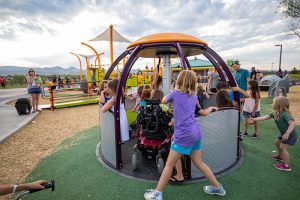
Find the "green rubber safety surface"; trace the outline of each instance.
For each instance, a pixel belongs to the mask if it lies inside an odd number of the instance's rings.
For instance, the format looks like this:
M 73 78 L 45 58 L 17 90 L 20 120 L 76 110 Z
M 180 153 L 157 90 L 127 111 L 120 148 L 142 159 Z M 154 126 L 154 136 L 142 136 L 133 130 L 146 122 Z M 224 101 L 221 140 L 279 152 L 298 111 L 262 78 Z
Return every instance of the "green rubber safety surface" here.
M 42 179 L 50 180 L 55 178 L 56 186 L 56 190 L 52 192 L 48 190 L 31 194 L 26 199 L 55 199 L 59 200 L 78 199 L 98 199 L 113 200 L 118 199 L 127 200 L 143 199 L 143 195 L 146 189 L 155 188 L 156 184 L 152 183 L 143 182 L 119 176 L 102 166 L 96 158 L 95 151 L 96 146 L 99 141 L 99 128 L 95 127 L 76 134 L 70 138 L 65 140 L 58 148 L 56 152 L 42 160 L 27 178 L 27 182 Z M 185 185 L 169 185 L 165 188 L 164 195 L 165 200 L 223 199 L 238 200 L 268 199 L 293 200 L 299 199 L 300 195 L 300 160 L 299 158 L 300 146 L 299 142 L 294 146 L 289 149 L 291 160 L 292 172 L 285 172 L 277 170 L 271 165 L 277 162 L 271 159 L 272 151 L 276 150 L 274 143 L 278 131 L 273 120 L 264 122 L 260 122 L 260 137 L 254 140 L 250 137 L 244 139 L 242 145 L 246 153 L 246 157 L 244 162 L 240 168 L 226 176 L 219 179 L 225 188 L 227 193 L 225 197 L 213 196 L 209 196 L 203 192 L 202 187 L 209 183 L 205 182 Z M 267 99 L 262 99 L 261 103 L 263 115 L 271 111 L 271 101 Z M 298 133 L 300 133 L 300 126 L 297 126 Z M 249 132 L 253 133 L 253 127 L 251 127 Z M 241 123 L 241 130 L 243 130 L 243 124 Z

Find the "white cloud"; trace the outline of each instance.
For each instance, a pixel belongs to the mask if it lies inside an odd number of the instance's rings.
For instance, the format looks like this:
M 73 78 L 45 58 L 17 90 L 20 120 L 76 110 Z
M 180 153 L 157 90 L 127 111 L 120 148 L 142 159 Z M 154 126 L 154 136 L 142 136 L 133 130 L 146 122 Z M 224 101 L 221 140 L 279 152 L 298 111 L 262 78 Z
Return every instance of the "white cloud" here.
M 269 68 L 272 63 L 278 63 L 279 51 L 274 45 L 279 43 L 283 43 L 283 67 L 300 67 L 300 51 L 299 38 L 287 38 L 288 25 L 282 20 L 280 15 L 275 13 L 277 8 L 275 4 L 267 0 L 253 1 L 232 0 L 192 1 L 175 1 L 171 4 L 167 0 L 142 2 L 135 0 L 114 2 L 108 1 L 98 1 L 94 0 L 81 2 L 71 0 L 63 3 L 55 1 L 46 1 L 42 4 L 25 1 L 18 3 L 11 2 L 7 4 L 0 5 L 0 65 L 37 66 L 79 66 L 76 58 L 68 53 L 71 51 L 77 53 L 90 54 L 94 53 L 86 47 L 81 45 L 80 42 L 86 42 L 104 31 L 111 23 L 122 34 L 130 40 L 135 40 L 145 35 L 160 32 L 180 32 L 193 35 L 205 41 L 226 60 L 232 57 L 239 58 L 245 67 L 256 66 L 263 68 Z M 108 42 L 90 42 L 97 50 L 105 53 L 101 58 L 102 64 L 110 64 Z M 126 49 L 127 44 L 121 43 L 115 43 L 114 47 L 115 53 L 115 58 Z M 152 63 L 152 61 L 139 61 L 140 65 L 147 63 Z

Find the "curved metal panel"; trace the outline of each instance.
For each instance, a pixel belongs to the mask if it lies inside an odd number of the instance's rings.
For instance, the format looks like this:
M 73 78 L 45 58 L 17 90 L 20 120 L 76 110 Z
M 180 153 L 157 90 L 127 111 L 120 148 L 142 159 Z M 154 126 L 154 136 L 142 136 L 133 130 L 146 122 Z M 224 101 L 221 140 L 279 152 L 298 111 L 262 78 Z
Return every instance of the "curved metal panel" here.
M 239 117 L 239 111 L 235 109 L 227 109 L 216 112 L 211 113 L 205 117 L 199 117 L 198 121 L 203 133 L 202 142 L 202 159 L 211 169 L 215 174 L 222 172 L 236 163 L 238 159 L 236 149 L 237 151 L 237 137 Z M 197 169 L 192 163 L 191 173 L 193 178 L 199 178 L 203 176 L 203 174 L 197 170 Z

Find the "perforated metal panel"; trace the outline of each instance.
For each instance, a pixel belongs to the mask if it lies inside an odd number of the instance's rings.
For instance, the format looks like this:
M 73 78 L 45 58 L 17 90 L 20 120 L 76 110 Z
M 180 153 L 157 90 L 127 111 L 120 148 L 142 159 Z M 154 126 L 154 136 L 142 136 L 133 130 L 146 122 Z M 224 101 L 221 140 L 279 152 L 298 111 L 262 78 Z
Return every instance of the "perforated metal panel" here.
M 114 166 L 116 166 L 116 156 L 115 137 L 115 132 L 114 119 L 114 115 L 110 112 L 102 113 L 100 108 L 100 120 L 101 140 L 101 147 L 100 145 L 102 155 L 108 162 Z
M 205 117 L 200 117 L 198 118 L 200 126 L 202 130 L 203 135 L 202 142 L 202 159 L 211 169 L 214 173 L 218 173 L 232 166 L 237 160 L 237 139 L 239 118 L 239 114 L 238 110 L 232 109 L 228 110 L 225 110 L 212 113 Z M 199 172 L 197 168 L 192 164 L 191 172 L 192 178 L 198 178 L 203 177 L 203 174 Z

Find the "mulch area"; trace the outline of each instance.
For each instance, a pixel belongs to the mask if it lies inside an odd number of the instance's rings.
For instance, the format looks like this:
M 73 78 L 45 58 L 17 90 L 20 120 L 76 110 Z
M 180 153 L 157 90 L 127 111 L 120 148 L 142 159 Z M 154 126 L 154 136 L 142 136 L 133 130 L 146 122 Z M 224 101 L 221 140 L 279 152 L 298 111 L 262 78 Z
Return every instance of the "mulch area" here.
M 0 144 L 0 184 L 10 184 L 16 182 L 22 182 L 25 178 L 37 164 L 40 161 L 55 150 L 58 144 L 65 139 L 82 130 L 99 125 L 99 114 L 97 105 L 87 105 L 89 106 L 74 107 L 72 108 L 58 109 L 54 111 L 44 110 L 30 123 L 25 127 L 16 133 L 2 144 Z

